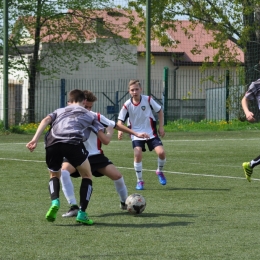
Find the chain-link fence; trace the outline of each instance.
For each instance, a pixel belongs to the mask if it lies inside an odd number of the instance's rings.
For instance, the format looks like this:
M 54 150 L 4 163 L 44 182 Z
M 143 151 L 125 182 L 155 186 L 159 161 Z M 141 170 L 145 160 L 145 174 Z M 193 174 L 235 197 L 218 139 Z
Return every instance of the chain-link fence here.
M 189 75 L 185 69 L 177 72 L 170 71 L 168 79 L 168 100 L 164 99 L 164 79 L 151 79 L 151 94 L 158 103 L 168 102 L 167 120 L 189 119 L 196 122 L 203 119 L 212 120 L 241 119 L 243 116 L 241 105 L 241 99 L 245 91 L 245 87 L 240 84 L 235 74 L 228 85 L 225 78 L 225 74 L 217 76 L 223 78 L 221 82 L 207 81 L 202 80 L 206 77 L 198 71 L 191 70 Z M 106 79 L 67 79 L 38 81 L 36 87 L 35 96 L 33 101 L 35 109 L 34 113 L 35 117 L 35 122 L 38 122 L 49 113 L 57 108 L 66 104 L 67 93 L 73 89 L 90 90 L 95 94 L 98 100 L 94 105 L 93 110 L 97 111 L 109 118 L 117 119 L 118 112 L 124 103 L 130 96 L 128 93 L 128 79 Z M 23 82 L 14 82 L 9 83 L 9 124 L 12 125 L 28 122 L 28 86 Z M 3 85 L 0 80 L 0 104 L 2 108 L 3 92 Z M 141 85 L 145 86 L 145 79 L 140 79 Z M 0 119 L 3 120 L 3 111 L 1 108 Z

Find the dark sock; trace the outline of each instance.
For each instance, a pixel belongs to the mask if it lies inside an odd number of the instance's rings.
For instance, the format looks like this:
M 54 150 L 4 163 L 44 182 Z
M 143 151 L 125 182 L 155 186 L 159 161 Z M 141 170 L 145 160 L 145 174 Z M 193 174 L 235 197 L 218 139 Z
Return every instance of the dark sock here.
M 250 163 L 251 167 L 254 168 L 256 166 L 260 164 L 260 154 L 257 158 L 253 159 Z
M 87 178 L 82 178 L 82 180 L 80 188 L 80 210 L 82 211 L 86 211 L 93 190 L 92 185 L 92 180 Z
M 60 182 L 58 178 L 56 177 L 54 177 L 49 180 L 49 191 L 51 198 L 51 200 L 54 200 L 59 198 L 60 186 Z

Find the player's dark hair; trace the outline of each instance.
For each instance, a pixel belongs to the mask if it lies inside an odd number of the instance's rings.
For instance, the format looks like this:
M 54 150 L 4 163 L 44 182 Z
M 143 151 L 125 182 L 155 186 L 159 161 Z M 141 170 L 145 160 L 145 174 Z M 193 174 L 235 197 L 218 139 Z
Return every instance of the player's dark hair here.
M 131 87 L 133 85 L 138 84 L 140 88 L 141 86 L 140 81 L 136 79 L 133 79 L 129 81 L 128 87 Z
M 95 95 L 90 91 L 89 90 L 85 90 L 84 92 L 83 90 L 85 97 L 85 99 L 90 102 L 95 102 L 97 99 Z
M 81 101 L 85 100 L 85 96 L 83 91 L 78 89 L 73 89 L 75 90 L 70 91 L 68 97 L 68 102 L 73 103 L 73 102 L 77 103 L 78 102 L 83 102 Z

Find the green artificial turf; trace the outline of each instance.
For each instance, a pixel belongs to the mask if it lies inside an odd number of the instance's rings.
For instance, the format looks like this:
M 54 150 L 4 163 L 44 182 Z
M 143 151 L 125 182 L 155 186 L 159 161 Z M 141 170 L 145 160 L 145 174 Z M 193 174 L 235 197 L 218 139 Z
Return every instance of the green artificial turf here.
M 167 186 L 160 185 L 155 174 L 157 163 L 156 153 L 147 151 L 143 155 L 143 175 L 145 182 L 145 190 L 139 191 L 146 199 L 147 207 L 141 215 L 133 216 L 119 208 L 119 199 L 112 181 L 106 177 L 94 178 L 93 186 L 94 190 L 88 210 L 88 214 L 96 223 L 92 226 L 83 226 L 76 223 L 75 218 L 62 218 L 61 215 L 69 209 L 62 192 L 60 193 L 61 205 L 56 222 L 50 223 L 45 220 L 45 215 L 50 205 L 48 186 L 49 178 L 45 163 L 45 153 L 42 141 L 32 154 L 26 149 L 25 144 L 31 139 L 31 135 L 19 135 L 13 134 L 0 136 L 0 172 L 1 224 L 0 259 L 33 259 L 66 259 L 70 260 L 93 259 L 131 259 L 174 259 L 193 260 L 224 259 L 231 260 L 258 259 L 260 254 L 260 223 L 260 167 L 254 169 L 253 179 L 251 183 L 246 180 L 241 166 L 243 161 L 249 161 L 260 154 L 260 131 L 241 131 L 177 132 L 173 133 L 167 132 L 163 142 L 167 155 L 167 161 L 164 169 L 167 180 Z M 130 141 L 126 134 L 123 141 L 117 141 L 116 136 L 108 146 L 103 146 L 105 153 L 123 174 L 129 194 L 135 193 L 136 178 L 133 168 L 133 152 Z M 81 179 L 73 179 L 77 198 Z

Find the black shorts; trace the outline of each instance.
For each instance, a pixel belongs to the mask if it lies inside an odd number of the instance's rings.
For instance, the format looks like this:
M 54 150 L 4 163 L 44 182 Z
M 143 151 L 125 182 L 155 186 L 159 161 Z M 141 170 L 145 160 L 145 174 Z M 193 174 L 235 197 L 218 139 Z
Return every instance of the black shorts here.
M 146 143 L 149 149 L 149 151 L 152 151 L 155 147 L 159 146 L 163 146 L 163 144 L 161 140 L 158 136 L 155 137 L 151 139 L 145 140 L 136 140 L 132 141 L 132 146 L 133 148 L 137 147 L 141 147 L 143 152 L 145 152 L 146 151 L 145 146 Z
M 107 165 L 114 164 L 103 154 L 96 154 L 98 155 L 93 155 L 88 157 L 89 163 L 90 163 L 92 175 L 96 177 L 100 177 L 105 176 L 99 172 L 98 173 L 98 169 L 100 169 L 106 167 Z M 69 176 L 76 178 L 80 177 L 80 175 L 78 171 L 77 170 Z M 71 162 L 66 158 L 64 158 L 64 162 Z
M 66 157 L 70 162 L 72 166 L 76 168 L 76 167 L 81 165 L 84 161 L 88 159 L 88 152 L 85 147 L 83 143 L 76 145 L 65 143 L 57 143 L 53 145 L 46 148 L 46 163 L 49 170 L 56 172 L 60 170 L 64 157 Z

